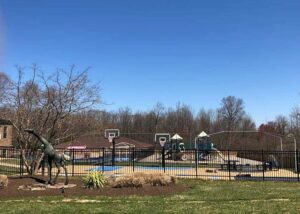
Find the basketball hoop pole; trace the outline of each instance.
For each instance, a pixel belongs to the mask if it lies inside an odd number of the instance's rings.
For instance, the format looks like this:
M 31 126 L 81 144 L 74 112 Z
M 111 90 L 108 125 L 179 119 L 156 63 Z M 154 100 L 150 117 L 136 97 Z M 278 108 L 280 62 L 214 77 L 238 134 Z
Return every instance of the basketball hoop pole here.
M 110 143 L 112 143 L 112 165 L 114 168 L 115 164 L 115 156 L 116 156 L 115 154 L 116 152 L 115 139 L 120 137 L 120 133 L 119 129 L 105 129 L 104 133 L 104 137 L 109 140 Z
M 115 164 L 115 137 L 113 137 L 110 139 L 112 143 L 113 148 L 112 146 L 112 165 L 114 168 Z
M 112 165 L 114 168 L 115 164 L 115 139 L 114 137 L 112 141 L 113 145 L 112 158 Z

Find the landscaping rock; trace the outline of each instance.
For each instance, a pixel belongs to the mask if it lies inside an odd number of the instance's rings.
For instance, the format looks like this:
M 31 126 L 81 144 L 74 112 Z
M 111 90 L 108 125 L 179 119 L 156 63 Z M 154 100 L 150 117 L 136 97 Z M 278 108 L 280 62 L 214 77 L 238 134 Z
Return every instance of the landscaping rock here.
M 2 188 L 8 185 L 8 177 L 5 175 L 0 175 L 0 188 Z
M 65 185 L 62 183 L 57 183 L 59 184 L 52 185 L 38 184 L 26 185 L 22 185 L 18 187 L 18 190 L 24 190 L 37 191 L 41 191 L 49 189 L 66 189 L 73 188 L 77 186 L 76 184 L 71 184 Z

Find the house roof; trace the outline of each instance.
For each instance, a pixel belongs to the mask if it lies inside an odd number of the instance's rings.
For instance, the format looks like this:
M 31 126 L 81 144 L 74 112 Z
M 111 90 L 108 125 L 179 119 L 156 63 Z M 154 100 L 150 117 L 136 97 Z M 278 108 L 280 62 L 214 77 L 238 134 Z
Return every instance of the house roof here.
M 2 119 L 0 117 L 0 125 L 12 125 L 12 122 L 10 120 Z
M 85 147 L 86 149 L 99 148 L 109 148 L 112 146 L 112 142 L 111 144 L 108 139 L 107 139 L 102 136 L 82 136 L 71 142 L 64 143 L 56 145 L 55 144 L 55 148 L 60 149 L 67 149 L 71 147 L 79 148 L 81 147 Z M 119 145 L 125 144 L 129 144 L 133 145 L 137 148 L 153 148 L 153 145 L 143 142 L 124 137 L 120 137 L 120 138 L 115 139 L 116 147 L 119 143 Z

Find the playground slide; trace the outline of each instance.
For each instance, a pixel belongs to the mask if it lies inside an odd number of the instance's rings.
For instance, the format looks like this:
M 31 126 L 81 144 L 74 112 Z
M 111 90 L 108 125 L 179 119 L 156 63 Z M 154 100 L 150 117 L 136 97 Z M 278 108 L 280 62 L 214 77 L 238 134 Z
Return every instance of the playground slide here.
M 225 161 L 225 157 L 224 156 L 218 149 L 214 148 L 212 148 L 212 150 L 217 152 L 217 153 L 223 161 Z

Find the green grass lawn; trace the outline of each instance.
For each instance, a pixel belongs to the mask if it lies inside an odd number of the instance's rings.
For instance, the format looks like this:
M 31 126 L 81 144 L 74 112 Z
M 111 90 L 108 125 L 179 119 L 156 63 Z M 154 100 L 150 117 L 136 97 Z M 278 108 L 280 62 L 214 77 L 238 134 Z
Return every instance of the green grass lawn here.
M 104 197 L 76 197 L 72 198 L 54 197 L 43 197 L 13 201 L 0 201 L 0 212 L 5 213 L 152 213 L 214 213 L 300 213 L 300 183 L 268 182 L 241 182 L 211 181 L 189 180 L 180 180 L 184 183 L 189 186 L 188 191 L 180 194 L 162 197 L 157 196 L 153 197 L 141 197 L 135 196 L 114 198 Z

